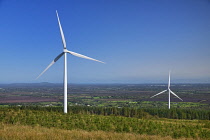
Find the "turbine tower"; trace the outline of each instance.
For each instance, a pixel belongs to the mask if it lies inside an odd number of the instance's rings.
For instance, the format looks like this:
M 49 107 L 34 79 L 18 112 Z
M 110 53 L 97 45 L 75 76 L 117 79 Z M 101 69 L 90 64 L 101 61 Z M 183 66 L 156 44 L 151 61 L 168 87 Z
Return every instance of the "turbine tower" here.
M 94 59 L 78 53 L 67 50 L 66 45 L 66 43 L 64 35 L 60 21 L 57 10 L 56 9 L 56 13 L 58 21 L 60 32 L 62 40 L 63 46 L 63 52 L 58 55 L 47 67 L 36 79 L 37 79 L 44 73 L 56 62 L 64 55 L 64 113 L 67 113 L 67 53 L 71 54 L 72 55 L 86 59 L 92 60 L 95 61 L 102 63 L 104 63 L 104 62 Z
M 170 110 L 170 93 L 171 93 L 178 98 L 183 101 L 181 98 L 172 91 L 171 92 L 170 85 L 170 70 L 169 73 L 169 78 L 168 85 L 168 89 L 160 92 L 149 98 L 152 98 L 163 93 L 167 91 L 169 91 L 168 95 L 169 95 L 168 107 Z

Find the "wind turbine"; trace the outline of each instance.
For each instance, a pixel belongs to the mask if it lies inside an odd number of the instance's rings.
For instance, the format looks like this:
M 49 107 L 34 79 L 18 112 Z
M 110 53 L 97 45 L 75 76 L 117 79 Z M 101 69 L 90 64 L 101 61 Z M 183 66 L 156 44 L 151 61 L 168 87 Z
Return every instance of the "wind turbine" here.
M 64 55 L 64 113 L 67 113 L 67 53 L 71 54 L 72 55 L 86 59 L 92 60 L 95 61 L 102 63 L 104 63 L 104 62 L 94 59 L 78 53 L 67 50 L 66 45 L 66 43 L 64 35 L 61 24 L 59 18 L 57 10 L 56 9 L 56 13 L 58 21 L 60 32 L 62 40 L 63 46 L 63 52 L 58 55 L 47 67 L 36 79 L 37 79 L 44 73 L 56 62 Z
M 168 95 L 169 95 L 168 107 L 170 110 L 170 93 L 171 93 L 178 98 L 183 101 L 181 98 L 172 91 L 171 92 L 170 85 L 170 70 L 169 73 L 169 78 L 168 85 L 168 89 L 160 92 L 149 98 L 152 98 L 163 93 L 167 91 L 169 91 Z

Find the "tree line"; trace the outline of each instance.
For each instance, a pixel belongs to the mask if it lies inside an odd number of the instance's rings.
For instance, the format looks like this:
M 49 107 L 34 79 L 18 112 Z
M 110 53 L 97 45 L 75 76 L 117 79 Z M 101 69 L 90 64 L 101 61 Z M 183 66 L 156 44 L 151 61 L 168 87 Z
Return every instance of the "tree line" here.
M 174 119 L 178 119 L 195 120 L 193 119 L 200 120 L 210 120 L 210 110 L 189 109 L 171 108 L 173 109 L 153 108 L 141 109 L 125 107 L 120 108 L 114 107 L 98 107 L 78 106 L 68 106 L 68 113 L 71 114 L 92 114 L 108 116 L 117 116 L 132 117 L 139 118 L 143 119 L 143 118 L 147 119 L 152 118 L 163 118 Z M 63 112 L 63 107 L 51 107 L 31 106 L 22 106 L 20 107 L 14 106 L 9 107 L 16 110 L 26 110 L 24 109 L 33 110 L 51 111 L 55 112 Z

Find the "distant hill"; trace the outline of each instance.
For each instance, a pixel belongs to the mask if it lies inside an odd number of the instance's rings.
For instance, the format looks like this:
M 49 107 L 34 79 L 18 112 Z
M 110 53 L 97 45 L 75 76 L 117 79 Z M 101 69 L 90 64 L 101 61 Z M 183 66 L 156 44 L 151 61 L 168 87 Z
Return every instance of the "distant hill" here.
M 56 87 L 64 85 L 60 83 L 53 83 L 43 82 L 41 83 L 19 83 L 5 84 L 0 84 L 0 88 L 11 87 L 23 87 L 21 88 L 26 87 Z

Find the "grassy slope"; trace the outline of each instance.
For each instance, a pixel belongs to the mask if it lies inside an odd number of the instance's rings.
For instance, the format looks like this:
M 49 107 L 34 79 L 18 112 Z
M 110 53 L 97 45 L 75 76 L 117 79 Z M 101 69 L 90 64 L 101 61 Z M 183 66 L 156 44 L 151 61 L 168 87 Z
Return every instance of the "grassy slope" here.
M 118 133 L 114 132 L 96 131 L 92 131 L 90 132 L 82 130 L 66 130 L 55 128 L 47 128 L 38 126 L 34 127 L 30 126 L 18 125 L 5 124 L 1 124 L 0 127 L 0 139 L 3 140 L 53 140 L 67 140 L 65 139 L 74 140 L 141 140 L 168 140 L 172 140 L 172 138 L 168 136 L 167 137 L 155 136 L 143 135 L 131 133 Z M 192 140 L 192 138 L 181 138 L 184 140 Z
M 145 119 L 132 118 L 119 116 L 106 116 L 98 115 L 76 114 L 64 114 L 59 112 L 49 111 L 42 111 L 25 109 L 21 110 L 18 108 L 14 109 L 10 108 L 0 108 L 0 140 L 9 139 L 33 139 L 34 137 L 37 139 L 86 139 L 127 139 L 143 139 L 145 136 L 145 139 L 160 139 L 167 138 L 165 139 L 176 138 L 192 138 L 199 139 L 203 138 L 206 139 L 210 138 L 210 120 L 188 120 L 166 119 L 151 118 Z

